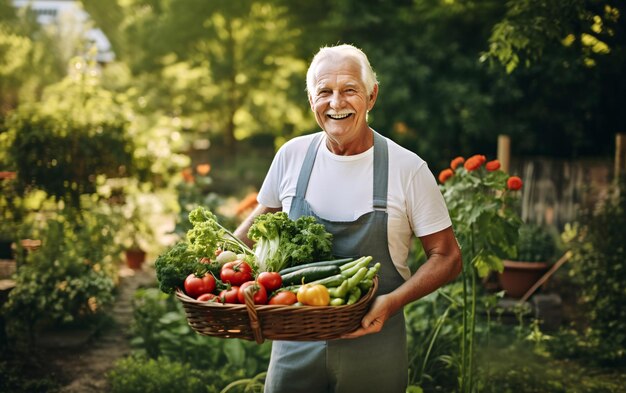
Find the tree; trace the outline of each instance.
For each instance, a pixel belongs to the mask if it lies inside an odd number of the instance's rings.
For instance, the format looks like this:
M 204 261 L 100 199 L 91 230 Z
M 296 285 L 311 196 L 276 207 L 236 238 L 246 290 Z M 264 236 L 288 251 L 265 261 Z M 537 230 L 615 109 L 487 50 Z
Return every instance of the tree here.
M 150 110 L 158 109 L 185 120 L 187 129 L 193 132 L 205 132 L 214 137 L 221 136 L 225 149 L 233 150 L 237 141 L 259 133 L 268 133 L 280 137 L 288 137 L 313 123 L 308 111 L 293 96 L 304 87 L 305 63 L 293 55 L 296 49 L 296 29 L 288 29 L 283 8 L 275 5 L 272 1 L 237 1 L 210 3 L 198 0 L 173 0 L 133 1 L 106 6 L 85 0 L 86 8 L 95 11 L 104 7 L 110 10 L 113 26 L 103 27 L 108 34 L 109 30 L 121 51 L 119 59 L 128 63 L 133 74 L 137 76 Z

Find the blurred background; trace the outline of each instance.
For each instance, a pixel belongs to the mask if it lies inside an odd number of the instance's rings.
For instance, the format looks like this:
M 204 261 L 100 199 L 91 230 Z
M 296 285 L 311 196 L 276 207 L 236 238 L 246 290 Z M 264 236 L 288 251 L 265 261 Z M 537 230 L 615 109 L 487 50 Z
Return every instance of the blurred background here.
M 550 229 L 563 255 L 564 237 L 570 240 L 581 234 L 573 228 L 609 196 L 626 167 L 626 78 L 625 4 L 618 1 L 578 0 L 551 1 L 385 0 L 240 0 L 218 1 L 194 0 L 0 0 L 0 250 L 3 314 L 4 346 L 21 331 L 27 342 L 48 327 L 82 325 L 114 303 L 121 269 L 147 269 L 131 259 L 133 254 L 147 255 L 148 264 L 187 232 L 187 213 L 201 204 L 213 210 L 225 226 L 233 229 L 255 204 L 255 197 L 277 148 L 291 138 L 318 130 L 305 93 L 305 75 L 309 61 L 321 46 L 350 43 L 364 50 L 378 76 L 381 91 L 370 117 L 371 127 L 424 158 L 435 176 L 455 157 L 478 154 L 503 159 L 504 169 L 524 180 L 519 213 L 524 221 Z M 603 289 L 615 286 L 605 309 L 621 308 L 623 265 L 612 273 L 600 263 L 571 271 L 588 278 L 589 291 L 561 285 L 568 320 L 585 321 L 579 331 L 596 326 L 585 345 L 597 344 L 591 358 L 613 365 L 624 361 L 624 314 L 580 315 L 575 305 L 581 292 L 588 301 L 601 298 Z M 227 360 L 242 378 L 263 370 L 268 353 L 215 341 L 212 345 L 226 346 Z M 416 359 L 412 383 L 427 391 L 443 391 L 440 379 L 452 375 L 429 370 L 436 356 L 427 354 Z M 625 213 L 612 211 L 596 240 L 608 240 L 605 252 L 623 256 L 622 229 Z M 440 312 L 421 306 L 413 311 L 432 322 L 419 338 L 432 339 Z M 139 302 L 167 313 L 174 304 L 147 291 Z M 600 344 L 602 333 L 622 330 L 622 334 Z M 171 315 L 169 321 L 179 333 L 187 324 Z M 154 358 L 166 350 L 154 343 L 146 352 Z M 445 363 L 446 348 L 439 347 L 439 366 Z M 573 344 L 561 347 L 561 354 L 574 354 Z M 157 323 L 143 314 L 145 327 Z M 575 391 L 614 391 L 600 383 L 598 390 Z M 231 380 L 220 373 L 218 380 L 225 384 Z M 187 337 L 202 348 L 213 347 Z M 615 350 L 609 356 L 603 344 Z

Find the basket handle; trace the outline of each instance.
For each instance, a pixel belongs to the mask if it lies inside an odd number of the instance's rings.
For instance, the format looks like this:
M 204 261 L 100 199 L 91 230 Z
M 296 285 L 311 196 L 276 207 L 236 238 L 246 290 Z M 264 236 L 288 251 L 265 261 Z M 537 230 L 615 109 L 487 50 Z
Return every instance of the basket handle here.
M 248 314 L 250 320 L 250 324 L 256 343 L 260 344 L 264 342 L 264 338 L 262 334 L 260 322 L 255 308 L 253 296 L 256 291 L 253 284 L 244 289 L 244 295 L 245 303 Z

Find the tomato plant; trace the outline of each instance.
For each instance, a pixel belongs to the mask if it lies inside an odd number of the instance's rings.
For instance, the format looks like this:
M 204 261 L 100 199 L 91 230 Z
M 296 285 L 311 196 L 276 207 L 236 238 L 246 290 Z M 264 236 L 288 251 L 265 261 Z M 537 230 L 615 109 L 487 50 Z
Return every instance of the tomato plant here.
M 237 260 L 235 261 L 225 263 L 221 269 L 220 274 L 220 278 L 223 282 L 228 283 L 235 286 L 240 286 L 244 283 L 248 281 L 252 280 L 252 270 L 249 264 L 244 261 Z
M 265 287 L 261 284 L 257 282 L 253 281 L 247 281 L 241 285 L 238 294 L 238 299 L 241 304 L 245 304 L 244 290 L 248 287 L 252 287 L 254 291 L 254 295 L 253 298 L 254 304 L 259 304 L 259 305 L 267 303 L 267 291 Z
M 262 272 L 257 276 L 257 281 L 265 287 L 267 291 L 274 291 L 282 286 L 282 279 L 281 275 L 277 272 Z
M 198 277 L 192 273 L 185 279 L 184 284 L 184 288 L 186 293 L 191 297 L 196 298 L 201 295 L 206 293 L 210 293 L 214 291 L 216 286 L 216 281 L 214 276 L 207 272 L 203 277 Z
M 239 291 L 239 287 L 237 286 L 232 286 L 229 288 L 225 289 L 220 292 L 219 297 L 222 303 L 239 303 L 238 296 Z
M 290 291 L 280 291 L 273 295 L 269 300 L 268 304 L 273 305 L 292 305 L 297 302 L 297 298 L 296 294 Z

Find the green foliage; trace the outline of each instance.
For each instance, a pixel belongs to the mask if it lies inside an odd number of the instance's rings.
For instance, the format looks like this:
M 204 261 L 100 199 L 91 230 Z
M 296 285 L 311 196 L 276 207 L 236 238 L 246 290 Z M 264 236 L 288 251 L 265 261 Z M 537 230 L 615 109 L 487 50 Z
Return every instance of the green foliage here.
M 463 255 L 463 259 L 477 269 L 479 275 L 484 278 L 492 271 L 502 271 L 503 267 L 501 259 L 514 254 L 518 228 L 521 223 L 518 210 L 519 193 L 508 189 L 507 182 L 509 175 L 499 169 L 490 171 L 483 165 L 486 160 L 483 156 L 475 156 L 468 158 L 467 162 L 482 157 L 481 165 L 468 169 L 462 166 L 457 167 L 453 176 L 446 180 L 441 187 Z
M 30 359 L 25 362 L 21 360 L 16 360 L 9 357 L 9 361 L 4 359 L 5 351 L 0 357 L 0 392 L 39 392 L 44 393 L 48 392 L 52 393 L 58 391 L 60 387 L 59 382 L 54 379 L 54 375 L 46 375 L 51 370 L 47 369 L 50 365 L 43 365 L 39 360 Z
M 557 248 L 556 237 L 548 228 L 540 225 L 529 223 L 523 223 L 519 229 L 519 236 L 516 244 L 517 248 L 517 255 L 516 260 L 530 262 L 553 262 Z
M 480 355 L 480 374 L 478 387 L 480 392 L 493 393 L 518 393 L 563 393 L 567 392 L 586 393 L 606 393 L 622 391 L 626 378 L 626 374 L 618 370 L 604 370 L 585 367 L 574 362 L 555 360 L 545 356 L 534 353 L 528 345 L 521 342 L 506 348 L 486 348 Z
M 458 386 L 457 378 L 458 370 L 455 363 L 458 353 L 461 327 L 458 309 L 459 304 L 450 301 L 450 294 L 455 299 L 460 293 L 460 285 L 452 284 L 447 287 L 405 307 L 404 311 L 407 329 L 409 361 L 409 386 L 420 386 L 425 391 L 454 391 Z
M 117 176 L 123 175 L 125 170 L 132 167 L 131 143 L 125 131 L 125 125 L 120 123 L 106 123 L 86 124 L 78 123 L 61 113 L 56 116 L 43 115 L 36 112 L 24 111 L 13 117 L 9 123 L 9 128 L 14 136 L 9 152 L 18 172 L 17 185 L 19 191 L 24 192 L 33 188 L 43 190 L 50 195 L 62 200 L 74 207 L 79 207 L 80 195 L 95 192 L 96 188 L 95 180 L 97 175 Z
M 582 215 L 579 223 L 566 232 L 567 243 L 573 254 L 570 265 L 570 276 L 579 289 L 579 300 L 585 311 L 586 327 L 578 326 L 581 336 L 579 340 L 573 340 L 576 344 L 573 352 L 578 352 L 578 355 L 591 354 L 593 360 L 606 364 L 624 364 L 626 360 L 626 310 L 623 306 L 626 302 L 626 288 L 623 284 L 626 279 L 626 233 L 623 229 L 623 224 L 626 220 L 626 179 L 622 178 L 619 187 L 615 187 L 612 193 L 594 209 L 587 209 Z
M 133 337 L 132 343 L 136 353 L 145 355 L 151 358 L 165 357 L 171 360 L 188 364 L 190 369 L 201 370 L 212 377 L 204 379 L 207 384 L 220 389 L 233 381 L 259 374 L 267 368 L 271 346 L 269 342 L 259 345 L 254 342 L 236 339 L 223 339 L 199 335 L 190 328 L 181 305 L 174 297 L 165 295 L 153 287 L 136 291 L 133 304 L 134 320 L 132 327 Z
M 107 374 L 111 393 L 136 393 L 183 392 L 195 393 L 220 392 L 213 384 L 213 370 L 202 370 L 194 369 L 188 364 L 163 358 L 154 359 L 142 357 L 128 357 L 117 362 L 113 370 Z
M 0 240 L 14 240 L 19 229 L 19 226 L 25 213 L 22 204 L 22 198 L 16 189 L 14 181 L 11 179 L 0 179 Z
M 48 219 L 29 233 L 31 238 L 41 239 L 42 244 L 39 249 L 27 253 L 22 249 L 18 249 L 18 269 L 16 279 L 16 287 L 10 292 L 8 300 L 4 307 L 7 323 L 13 334 L 22 335 L 42 327 L 54 327 L 83 324 L 93 321 L 94 317 L 101 316 L 108 306 L 112 303 L 116 277 L 116 269 L 113 257 L 118 249 L 113 243 L 113 227 L 105 215 L 96 212 L 79 215 L 64 212 Z

